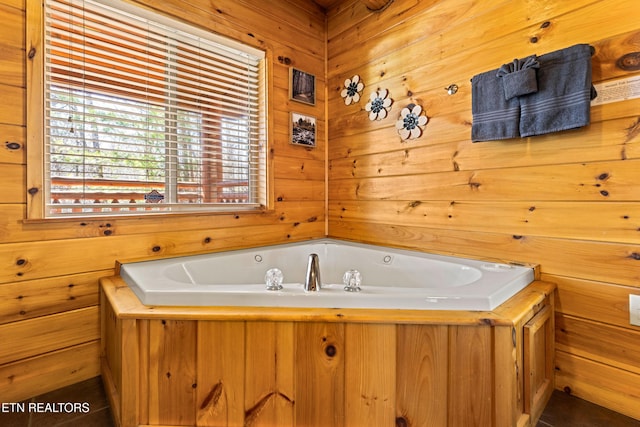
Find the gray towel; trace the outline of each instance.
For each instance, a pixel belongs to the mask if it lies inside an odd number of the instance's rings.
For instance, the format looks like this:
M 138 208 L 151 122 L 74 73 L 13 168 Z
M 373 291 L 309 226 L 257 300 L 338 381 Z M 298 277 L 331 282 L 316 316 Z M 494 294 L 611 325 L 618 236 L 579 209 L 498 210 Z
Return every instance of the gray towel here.
M 515 138 L 519 136 L 519 121 L 520 113 L 519 98 L 505 99 L 501 80 L 497 75 L 497 69 L 476 75 L 472 79 L 472 114 L 473 118 L 472 131 L 472 142 Z
M 521 109 L 520 124 L 520 135 L 524 137 L 533 136 L 585 126 L 590 123 L 590 103 L 592 91 L 591 47 L 585 43 L 573 46 L 537 57 L 540 67 L 538 71 L 538 92 L 519 97 Z
M 508 100 L 514 97 L 537 92 L 537 81 L 536 70 L 539 66 L 536 55 L 532 55 L 523 59 L 514 59 L 513 63 L 504 64 L 498 69 L 497 76 L 501 78 L 505 99 Z

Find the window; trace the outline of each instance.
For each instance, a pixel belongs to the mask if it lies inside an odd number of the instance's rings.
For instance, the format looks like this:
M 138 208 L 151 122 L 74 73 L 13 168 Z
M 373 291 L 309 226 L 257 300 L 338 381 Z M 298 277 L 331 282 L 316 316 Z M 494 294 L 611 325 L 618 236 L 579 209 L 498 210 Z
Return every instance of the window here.
M 115 0 L 45 0 L 44 27 L 43 136 L 43 212 L 45 217 L 86 215 L 253 209 L 266 205 L 264 57 L 263 52 Z

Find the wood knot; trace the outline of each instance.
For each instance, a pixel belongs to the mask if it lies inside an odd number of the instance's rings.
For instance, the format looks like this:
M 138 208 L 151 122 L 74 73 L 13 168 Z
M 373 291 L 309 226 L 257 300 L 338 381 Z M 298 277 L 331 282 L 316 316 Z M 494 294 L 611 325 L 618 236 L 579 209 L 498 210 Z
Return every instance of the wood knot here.
M 616 66 L 621 69 L 625 71 L 636 71 L 640 70 L 640 52 L 633 52 L 626 54 L 619 58 L 616 62 Z
M 209 393 L 204 399 L 200 406 L 200 410 L 203 410 L 209 406 L 215 408 L 217 405 L 223 392 L 223 385 L 222 381 L 220 381 L 212 387 Z
M 13 142 L 7 141 L 5 143 L 6 148 L 10 150 L 17 150 L 21 148 L 21 144 L 17 142 Z
M 331 345 L 326 346 L 325 349 L 325 353 L 327 356 L 332 358 L 333 357 L 337 354 L 337 350 L 335 346 L 330 344 Z
M 634 252 L 630 254 L 629 257 L 630 258 L 634 260 L 640 261 L 640 253 L 636 252 Z
M 403 417 L 397 417 L 395 421 L 396 427 L 408 427 L 409 425 L 408 421 Z

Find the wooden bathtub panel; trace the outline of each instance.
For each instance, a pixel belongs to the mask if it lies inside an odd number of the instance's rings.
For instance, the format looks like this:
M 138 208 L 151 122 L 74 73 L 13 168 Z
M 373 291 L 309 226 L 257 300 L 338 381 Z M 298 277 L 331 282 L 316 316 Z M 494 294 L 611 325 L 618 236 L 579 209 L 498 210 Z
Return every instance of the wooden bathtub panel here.
M 243 402 L 245 378 L 244 372 L 245 348 L 245 322 L 221 322 L 199 321 L 197 329 L 197 386 L 196 395 L 197 425 L 219 425 L 242 426 L 244 421 L 244 407 Z
M 149 366 L 150 362 L 150 327 L 151 321 L 139 319 L 137 320 L 127 319 L 125 320 L 132 323 L 136 326 L 130 326 L 131 333 L 136 333 L 139 349 L 137 354 L 129 356 L 130 351 L 127 352 L 125 357 L 130 357 L 127 362 L 135 365 L 134 357 L 138 360 L 137 369 L 139 379 L 138 383 L 140 388 L 138 391 L 138 399 L 137 406 L 130 405 L 130 411 L 139 411 L 139 418 L 141 424 L 149 424 L 149 403 L 150 397 L 146 390 L 149 384 L 150 372 Z M 130 379 L 130 376 L 125 377 Z M 133 340 L 134 338 L 128 338 Z
M 397 360 L 396 418 L 405 420 L 415 426 L 447 426 L 447 406 L 448 352 L 443 350 L 449 348 L 448 335 L 448 327 L 444 325 L 398 325 L 396 362 Z
M 449 426 L 481 427 L 493 425 L 492 419 L 493 373 L 492 368 L 493 364 L 492 331 L 490 327 L 450 326 L 449 331 L 450 352 L 449 367 L 450 386 L 449 395 Z
M 387 324 L 359 324 L 347 323 L 345 329 L 345 426 L 352 427 L 368 427 L 376 425 L 393 426 L 395 422 L 395 400 L 396 374 L 395 369 L 388 369 L 396 365 L 396 326 Z
M 296 323 L 296 344 L 295 359 L 296 375 L 295 379 L 296 401 L 296 424 L 301 426 L 328 425 L 335 427 L 344 426 L 345 388 L 345 374 L 344 369 L 345 349 L 345 340 L 344 323 Z
M 149 423 L 163 425 L 191 425 L 195 423 L 195 418 L 196 362 L 196 322 L 192 321 L 170 320 L 155 320 L 149 322 L 149 382 L 148 386 L 149 404 Z
M 294 387 L 294 326 L 292 322 L 265 322 L 257 321 L 246 323 L 246 355 L 244 368 L 245 372 L 244 421 L 244 427 L 294 426 L 294 404 L 295 400 Z
M 106 356 L 122 362 L 102 371 L 119 378 L 120 390 L 109 386 L 114 413 L 124 426 L 149 425 L 254 426 L 341 427 L 408 425 L 526 427 L 529 417 L 522 410 L 521 383 L 517 378 L 516 362 L 521 367 L 521 348 L 513 344 L 512 325 L 518 328 L 546 304 L 552 304 L 553 285 L 536 282 L 494 313 L 477 312 L 478 322 L 457 324 L 451 312 L 422 312 L 422 324 L 417 316 L 409 323 L 393 324 L 395 316 L 387 317 L 389 310 L 378 310 L 379 322 L 363 321 L 349 322 L 349 314 L 339 316 L 343 321 L 333 321 L 334 310 L 316 310 L 316 319 L 292 320 L 285 314 L 280 319 L 252 314 L 253 308 L 211 307 L 185 315 L 185 307 L 157 307 L 145 310 L 129 305 L 132 292 L 128 287 L 115 287 L 113 280 L 104 279 L 105 304 L 122 299 L 117 307 L 103 309 L 104 339 L 123 342 L 105 342 Z M 234 320 L 231 309 L 252 320 Z M 441 318 L 440 324 L 434 324 L 430 315 Z M 106 385 L 117 383 L 108 377 Z M 442 324 L 447 319 L 455 324 Z

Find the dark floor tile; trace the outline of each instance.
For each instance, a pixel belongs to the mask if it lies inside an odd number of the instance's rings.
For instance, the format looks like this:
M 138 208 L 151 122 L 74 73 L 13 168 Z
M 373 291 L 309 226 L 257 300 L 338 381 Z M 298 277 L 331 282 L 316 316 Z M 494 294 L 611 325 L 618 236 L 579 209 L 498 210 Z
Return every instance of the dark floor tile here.
M 594 404 L 560 391 L 555 390 L 536 427 L 640 427 L 640 421 L 631 418 Z
M 104 409 L 97 411 L 93 411 L 89 414 L 56 425 L 56 427 L 115 427 L 109 407 Z M 30 427 L 38 427 L 33 425 Z
M 91 379 L 38 396 L 22 403 L 23 405 L 10 412 L 0 412 L 0 426 L 5 427 L 114 427 L 110 410 L 100 377 Z
M 30 427 L 51 426 L 69 423 L 86 417 L 94 413 L 108 409 L 108 402 L 105 395 L 100 377 L 96 377 L 76 384 L 53 391 L 36 397 L 32 399 L 32 405 L 36 405 L 37 410 L 31 413 L 31 423 Z M 80 423 L 75 425 L 82 426 L 87 424 Z
M 28 425 L 29 418 L 29 414 L 27 411 L 28 400 L 23 402 L 18 402 L 14 403 L 8 402 L 2 402 L 2 406 L 0 408 L 0 426 L 5 427 L 23 427 Z
M 114 427 L 111 413 L 103 387 L 101 379 L 98 377 L 38 396 L 25 402 L 20 402 L 25 406 L 15 406 L 14 410 L 0 411 L 0 426 L 5 427 Z M 640 427 L 640 421 L 625 416 L 557 390 L 553 394 L 536 427 Z M 68 403 L 77 403 L 88 406 L 86 413 L 80 406 L 80 411 L 73 411 L 69 413 L 59 412 L 54 413 L 37 411 L 32 409 L 53 409 L 49 404 L 58 404 L 57 408 Z M 32 406 L 29 412 L 29 404 L 46 406 Z

